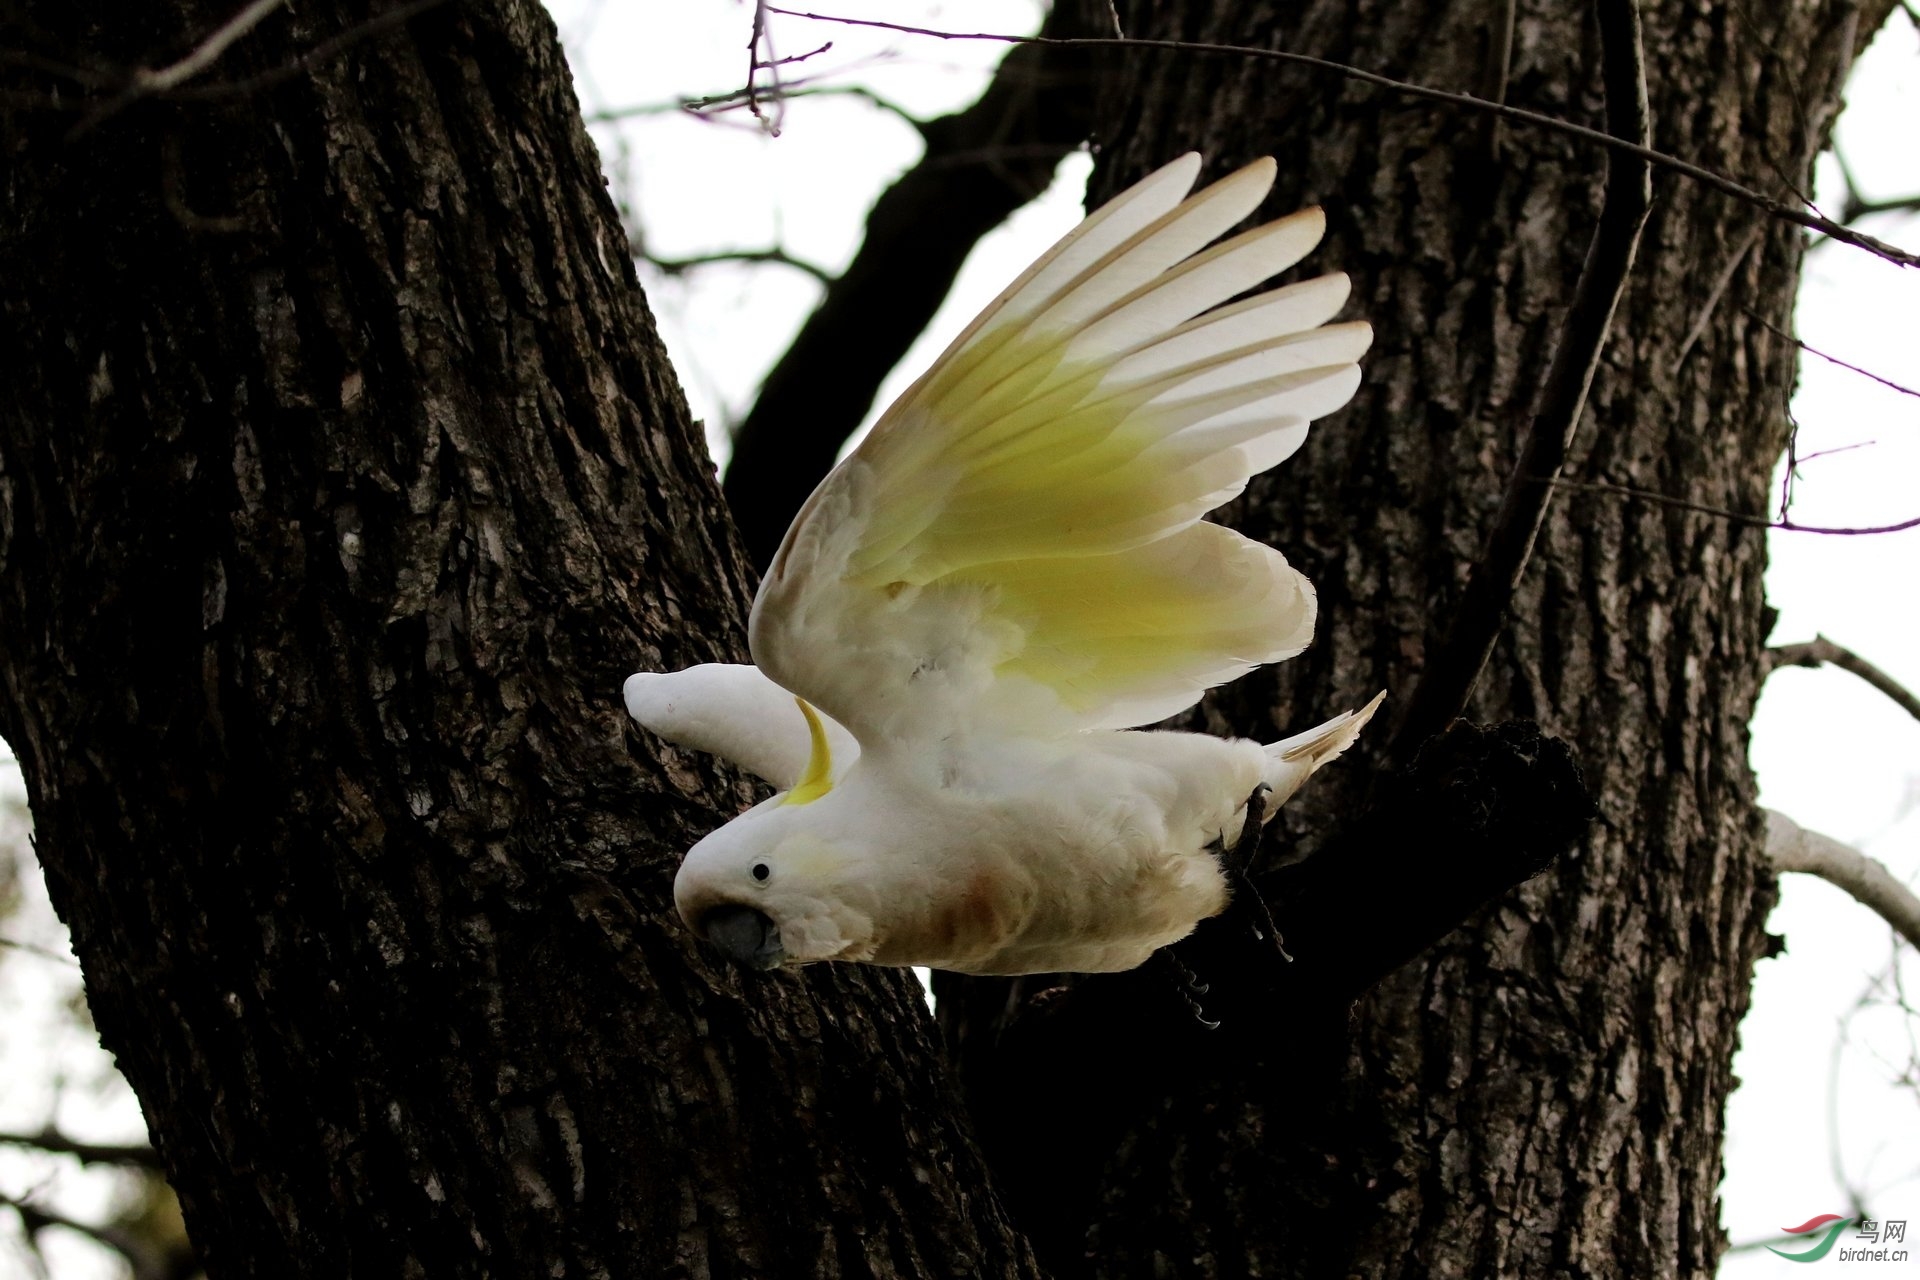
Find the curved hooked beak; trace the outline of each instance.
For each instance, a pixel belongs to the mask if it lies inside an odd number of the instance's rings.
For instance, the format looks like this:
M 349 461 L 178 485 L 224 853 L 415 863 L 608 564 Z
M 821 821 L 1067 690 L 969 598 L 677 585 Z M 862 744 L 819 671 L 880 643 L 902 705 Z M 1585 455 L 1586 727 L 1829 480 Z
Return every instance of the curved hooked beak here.
M 786 957 L 778 926 L 764 913 L 744 905 L 728 904 L 711 909 L 702 917 L 700 926 L 706 940 L 730 960 L 748 969 L 767 970 L 779 967 Z

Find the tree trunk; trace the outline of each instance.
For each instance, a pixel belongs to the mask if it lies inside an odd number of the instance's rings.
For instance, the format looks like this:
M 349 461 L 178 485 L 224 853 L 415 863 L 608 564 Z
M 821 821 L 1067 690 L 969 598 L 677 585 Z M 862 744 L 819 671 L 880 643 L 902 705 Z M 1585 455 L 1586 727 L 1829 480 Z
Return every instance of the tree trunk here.
M 1730 1062 L 1773 895 L 1746 756 L 1746 729 L 1763 669 L 1765 533 L 1726 520 L 1617 496 L 1561 495 L 1471 710 L 1475 718 L 1530 717 L 1571 744 L 1601 815 L 1579 850 L 1379 985 L 1356 1009 L 1272 1008 L 1253 1048 L 1225 1039 L 1212 1064 L 1135 1096 L 1130 1118 L 1101 1127 L 1102 1151 L 1050 1159 L 1060 1135 L 1088 1132 L 1070 1098 L 1084 1068 L 1069 1046 L 1020 1050 L 1020 1082 L 1007 1080 L 1004 1048 L 1068 997 L 1092 1008 L 1091 983 L 1023 1005 L 1028 992 L 944 978 L 937 990 L 997 1168 L 1027 1172 L 1012 1188 L 1016 1213 L 1056 1271 L 1114 1276 L 1712 1276 L 1723 1244 L 1716 1197 Z M 1384 93 L 1313 70 L 1229 57 L 1134 51 L 1095 116 L 1101 154 L 1091 204 L 1189 147 L 1203 150 L 1215 175 L 1272 152 L 1282 176 L 1265 216 L 1324 203 L 1330 233 L 1305 270 L 1351 273 L 1352 306 L 1378 333 L 1358 399 L 1223 517 L 1287 554 L 1317 585 L 1321 615 L 1315 649 L 1212 698 L 1205 723 L 1267 739 L 1358 703 L 1383 686 L 1403 705 L 1426 653 L 1438 645 L 1498 502 L 1597 215 L 1601 158 L 1590 144 Z M 1770 471 L 1786 443 L 1795 351 L 1766 326 L 1790 327 L 1802 233 L 1700 187 L 1656 174 L 1656 206 L 1566 473 L 1747 513 L 1767 510 Z M 1807 2 L 1770 10 L 1765 29 L 1741 5 L 1662 3 L 1643 9 L 1656 145 L 1771 191 L 1807 184 L 1853 52 L 1887 9 Z M 1518 7 L 1510 75 L 1499 78 L 1502 5 L 1441 0 L 1366 9 L 1312 0 L 1301 5 L 1122 6 L 1128 36 L 1285 48 L 1600 126 L 1598 31 L 1586 6 Z M 1345 760 L 1286 808 L 1276 825 L 1297 856 L 1349 828 L 1379 782 Z M 1094 1010 L 1075 1026 L 1076 1041 L 1128 1040 Z M 1470 874 L 1475 854 L 1427 839 L 1422 854 Z M 1402 874 L 1371 886 L 1382 910 L 1400 906 L 1411 882 Z M 1109 1022 L 1141 1022 L 1138 1002 L 1112 1001 Z M 1266 881 L 1284 916 L 1286 876 Z M 1390 733 L 1363 740 L 1376 759 Z
M 136 7 L 85 0 L 0 17 L 5 43 L 35 56 L 0 60 L 9 165 L 0 212 L 6 378 L 0 436 L 0 729 L 21 757 L 51 891 L 80 955 L 99 1032 L 134 1086 L 212 1276 L 1031 1275 L 1032 1261 L 989 1192 L 911 976 L 853 968 L 751 978 L 713 968 L 672 916 L 670 882 L 680 851 L 750 797 L 743 779 L 632 733 L 617 694 L 628 671 L 740 656 L 749 573 L 640 294 L 546 14 L 525 0 L 470 0 L 369 29 L 382 4 L 305 5 L 273 13 L 174 95 L 114 101 L 130 66 L 170 64 L 232 15 L 232 5 L 179 0 Z

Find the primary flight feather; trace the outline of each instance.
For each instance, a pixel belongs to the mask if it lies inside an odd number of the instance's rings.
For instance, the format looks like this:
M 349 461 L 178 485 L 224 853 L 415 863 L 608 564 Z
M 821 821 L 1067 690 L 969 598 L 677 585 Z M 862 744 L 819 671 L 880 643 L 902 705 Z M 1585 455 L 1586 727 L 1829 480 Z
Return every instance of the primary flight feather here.
M 696 844 L 675 879 L 676 907 L 695 932 L 751 968 L 837 959 L 995 974 L 1129 969 L 1225 907 L 1230 888 L 1215 851 L 1238 837 L 1252 793 L 1268 787 L 1267 814 L 1355 739 L 1380 700 L 1278 744 L 1131 729 L 1189 708 L 1207 689 L 1306 648 L 1316 616 L 1312 587 L 1277 551 L 1200 518 L 1302 445 L 1310 423 L 1350 399 L 1372 331 L 1363 323 L 1327 324 L 1348 296 L 1345 276 L 1332 275 L 1220 305 L 1299 261 L 1321 238 L 1323 216 L 1311 209 L 1213 243 L 1256 210 L 1273 183 L 1274 162 L 1264 159 L 1191 196 L 1201 158 L 1187 154 L 1096 210 L 993 301 L 814 492 L 791 525 L 753 604 L 749 637 L 755 664 L 632 676 L 624 693 L 633 718 L 672 741 L 732 758 L 783 790 Z

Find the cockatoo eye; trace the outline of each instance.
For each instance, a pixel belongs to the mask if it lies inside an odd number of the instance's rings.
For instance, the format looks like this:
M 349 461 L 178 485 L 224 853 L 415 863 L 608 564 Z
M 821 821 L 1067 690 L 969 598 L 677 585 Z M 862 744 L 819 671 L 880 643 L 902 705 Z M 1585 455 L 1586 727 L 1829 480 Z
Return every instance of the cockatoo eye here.
M 757 862 L 750 868 L 753 878 L 757 881 L 764 882 L 769 879 L 771 872 L 769 865 L 763 862 Z

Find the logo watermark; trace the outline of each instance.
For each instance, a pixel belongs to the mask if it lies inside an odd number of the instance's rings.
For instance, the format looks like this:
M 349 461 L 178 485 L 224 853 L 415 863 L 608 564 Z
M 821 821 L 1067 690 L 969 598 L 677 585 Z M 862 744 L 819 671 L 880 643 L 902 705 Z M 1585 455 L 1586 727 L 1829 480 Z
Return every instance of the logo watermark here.
M 1879 1220 L 1867 1217 L 1855 1218 L 1823 1213 L 1796 1227 L 1782 1228 L 1786 1235 L 1800 1237 L 1807 1247 L 1789 1250 L 1768 1245 L 1769 1252 L 1795 1263 L 1814 1263 L 1827 1258 L 1839 1244 L 1837 1262 L 1908 1262 L 1909 1256 L 1907 1249 L 1892 1247 L 1905 1244 L 1907 1220 Z M 1857 1223 L 1857 1228 L 1849 1242 L 1843 1243 L 1842 1236 Z

